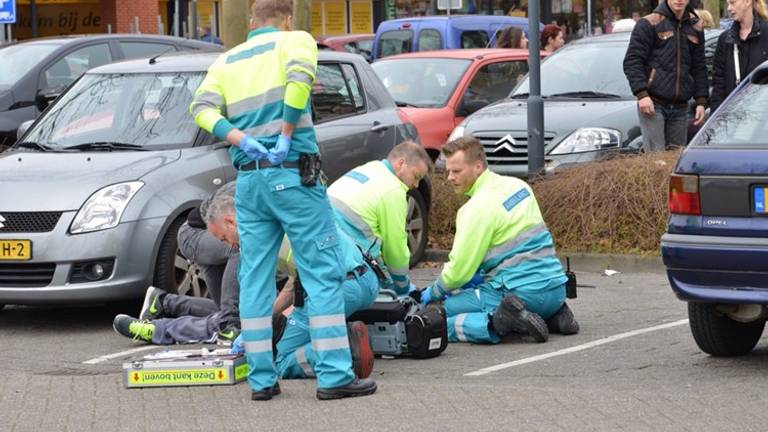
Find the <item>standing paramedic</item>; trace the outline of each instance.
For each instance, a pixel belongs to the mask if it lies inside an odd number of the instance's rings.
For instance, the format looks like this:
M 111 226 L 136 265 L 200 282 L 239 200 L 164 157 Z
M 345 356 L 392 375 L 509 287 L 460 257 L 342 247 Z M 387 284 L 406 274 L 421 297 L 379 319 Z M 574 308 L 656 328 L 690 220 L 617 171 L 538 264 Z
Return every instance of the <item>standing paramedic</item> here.
M 305 31 L 292 31 L 292 2 L 280 0 L 255 0 L 252 6 L 248 40 L 220 56 L 210 68 L 190 108 L 197 125 L 232 144 L 230 155 L 237 172 L 235 203 L 241 251 L 239 278 L 241 287 L 240 302 L 241 329 L 249 368 L 248 380 L 254 400 L 268 400 L 280 393 L 272 352 L 272 307 L 276 291 L 274 277 L 279 249 L 284 235 L 288 235 L 307 297 L 310 336 L 316 353 L 317 397 L 321 399 L 368 395 L 376 391 L 376 383 L 370 379 L 358 379 L 353 372 L 341 288 L 347 272 L 341 265 L 339 242 L 333 215 L 320 174 L 320 159 L 308 100 L 317 68 L 316 41 Z

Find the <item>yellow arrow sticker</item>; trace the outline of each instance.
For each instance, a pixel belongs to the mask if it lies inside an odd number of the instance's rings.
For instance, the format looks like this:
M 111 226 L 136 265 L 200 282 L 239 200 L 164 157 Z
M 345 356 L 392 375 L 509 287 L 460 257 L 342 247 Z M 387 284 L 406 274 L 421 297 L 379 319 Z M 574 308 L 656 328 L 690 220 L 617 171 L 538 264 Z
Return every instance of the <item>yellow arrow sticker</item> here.
M 182 370 L 170 370 L 154 371 L 138 370 L 130 371 L 129 380 L 129 386 L 173 385 L 196 384 L 213 384 L 225 382 L 229 381 L 229 374 L 227 369 L 217 368 L 212 369 Z

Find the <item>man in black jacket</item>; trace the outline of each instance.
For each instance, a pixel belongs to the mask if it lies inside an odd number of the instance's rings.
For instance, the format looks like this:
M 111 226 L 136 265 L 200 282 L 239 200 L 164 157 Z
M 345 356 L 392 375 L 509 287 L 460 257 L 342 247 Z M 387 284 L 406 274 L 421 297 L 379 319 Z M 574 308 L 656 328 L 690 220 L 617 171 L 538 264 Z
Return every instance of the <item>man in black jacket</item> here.
M 695 125 L 703 122 L 708 94 L 708 84 L 704 50 L 704 34 L 702 24 L 687 0 L 661 0 L 658 7 L 650 14 L 639 20 L 633 30 L 623 65 L 633 94 L 637 96 L 644 151 L 664 150 L 668 146 L 684 146 L 687 141 L 687 113 L 688 101 L 694 97 L 696 101 Z
M 763 62 L 768 60 L 768 22 L 765 21 L 766 8 L 764 0 L 728 0 L 728 10 L 734 20 L 731 27 L 720 35 L 714 57 L 713 86 L 710 102 L 713 113 L 725 99 L 747 75 Z M 735 60 L 738 56 L 738 68 Z

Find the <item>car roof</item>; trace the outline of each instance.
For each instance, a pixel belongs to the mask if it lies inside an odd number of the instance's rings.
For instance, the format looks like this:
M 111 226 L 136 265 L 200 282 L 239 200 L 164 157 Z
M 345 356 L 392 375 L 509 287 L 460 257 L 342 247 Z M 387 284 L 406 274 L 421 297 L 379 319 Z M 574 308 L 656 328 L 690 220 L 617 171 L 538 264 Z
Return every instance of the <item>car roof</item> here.
M 148 58 L 137 59 L 108 64 L 89 70 L 86 74 L 110 74 L 133 73 L 162 73 L 185 72 L 205 72 L 222 53 L 211 52 L 197 53 L 179 52 L 158 56 L 151 66 Z M 350 63 L 357 62 L 366 62 L 362 56 L 355 54 L 332 51 L 318 51 L 318 61 L 341 61 Z
M 112 33 L 110 34 L 89 34 L 67 35 L 44 37 L 20 41 L 15 43 L 19 45 L 46 44 L 56 44 L 61 45 L 72 44 L 86 41 L 117 40 L 151 40 L 190 46 L 199 46 L 204 47 L 212 44 L 196 40 L 164 35 L 126 33 Z
M 581 45 L 597 43 L 626 42 L 628 42 L 632 33 L 630 32 L 617 32 L 603 35 L 583 38 L 575 40 L 567 45 Z M 718 36 L 724 30 L 718 29 L 707 29 L 705 32 L 705 38 L 709 40 Z
M 355 41 L 367 39 L 373 39 L 375 36 L 375 34 L 372 33 L 368 34 L 354 34 L 335 36 L 321 36 L 316 39 L 320 43 L 324 43 L 341 41 L 346 42 L 351 41 Z
M 466 59 L 497 58 L 506 58 L 510 57 L 517 58 L 528 58 L 528 50 L 524 49 L 510 49 L 489 48 L 485 49 L 462 49 L 440 50 L 405 53 L 386 57 L 376 61 L 384 61 L 396 59 L 413 58 L 433 58 L 456 59 Z
M 480 22 L 489 21 L 497 22 L 501 21 L 506 22 L 524 23 L 526 26 L 528 22 L 528 18 L 522 17 L 516 17 L 501 15 L 456 15 L 446 16 L 424 16 L 412 17 L 393 19 L 382 22 L 382 24 L 399 23 L 407 22 L 432 21 L 476 21 Z

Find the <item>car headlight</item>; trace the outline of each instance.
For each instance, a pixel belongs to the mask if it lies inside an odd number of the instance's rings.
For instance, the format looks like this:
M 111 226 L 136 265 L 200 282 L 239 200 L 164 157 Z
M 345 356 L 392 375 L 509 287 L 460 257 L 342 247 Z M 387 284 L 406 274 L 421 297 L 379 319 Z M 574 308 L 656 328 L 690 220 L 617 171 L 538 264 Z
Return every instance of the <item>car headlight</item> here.
M 559 155 L 595 151 L 618 147 L 621 141 L 621 133 L 617 130 L 605 128 L 580 128 L 564 139 L 555 149 L 550 152 L 551 155 Z
M 450 142 L 456 139 L 460 138 L 464 136 L 465 126 L 461 125 L 455 127 L 449 136 L 447 142 Z
M 107 229 L 117 226 L 128 203 L 135 194 L 145 183 L 136 181 L 117 184 L 105 187 L 101 189 L 89 197 L 76 215 L 70 227 L 70 234 L 84 233 Z

